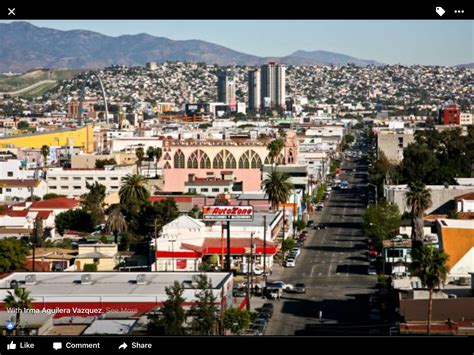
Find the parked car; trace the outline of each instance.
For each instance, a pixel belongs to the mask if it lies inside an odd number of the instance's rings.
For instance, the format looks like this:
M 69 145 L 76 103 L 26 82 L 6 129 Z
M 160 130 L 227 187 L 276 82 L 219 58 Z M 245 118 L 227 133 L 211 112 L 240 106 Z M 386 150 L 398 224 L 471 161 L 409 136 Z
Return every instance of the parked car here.
M 291 250 L 291 254 L 292 253 L 296 254 L 296 256 L 299 256 L 301 252 L 301 249 L 296 247 L 295 247 Z
M 253 324 L 250 330 L 254 335 L 256 335 L 260 336 L 264 334 L 265 328 L 263 325 L 259 324 Z
M 308 220 L 307 225 L 309 227 L 311 227 L 314 223 L 314 221 L 312 220 Z
M 295 293 L 300 293 L 305 294 L 306 292 L 306 288 L 304 283 L 296 283 L 292 291 Z
M 246 295 L 246 289 L 242 288 L 234 288 L 233 291 L 233 297 L 245 297 Z
M 269 313 L 267 312 L 260 312 L 255 319 L 256 320 L 262 319 L 263 320 L 268 323 L 268 322 L 271 317 Z M 254 322 L 255 324 L 255 321 Z
M 377 269 L 375 265 L 369 265 L 368 268 L 368 275 L 377 275 Z
M 263 331 L 265 331 L 267 327 L 268 323 L 268 321 L 266 319 L 260 318 L 257 317 L 254 321 L 253 323 L 254 325 L 258 325 L 262 327 L 263 329 Z
M 284 266 L 287 267 L 294 267 L 296 266 L 296 262 L 295 259 L 291 258 L 289 258 L 284 261 Z
M 260 312 L 269 312 L 271 316 L 273 315 L 274 307 L 275 306 L 271 303 L 264 303 L 260 308 Z
M 313 228 L 318 230 L 323 229 L 327 229 L 327 226 L 323 224 L 316 224 Z
M 375 308 L 371 310 L 369 314 L 369 319 L 372 321 L 380 321 L 381 319 L 380 309 Z

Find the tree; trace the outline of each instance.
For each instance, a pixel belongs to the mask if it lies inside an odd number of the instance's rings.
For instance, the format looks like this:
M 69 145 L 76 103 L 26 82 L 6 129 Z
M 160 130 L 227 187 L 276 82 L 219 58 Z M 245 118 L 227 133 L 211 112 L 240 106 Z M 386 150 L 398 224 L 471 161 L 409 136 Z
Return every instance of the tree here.
M 188 212 L 188 216 L 192 217 L 193 218 L 198 219 L 202 218 L 202 210 L 196 205 L 194 205 L 192 209 Z
M 97 264 L 92 263 L 92 264 L 90 263 L 88 264 L 84 264 L 83 271 L 88 272 L 97 272 L 98 270 Z
M 41 247 L 43 245 L 44 241 L 44 234 L 43 219 L 38 215 L 37 215 L 34 221 L 34 226 L 32 232 L 30 236 L 30 242 L 32 246 L 33 252 L 32 266 L 32 270 L 35 271 L 35 252 L 37 247 Z
M 284 147 L 284 143 L 283 139 L 279 138 L 280 139 L 275 139 L 271 141 L 267 144 L 268 155 L 270 162 L 273 167 L 278 161 L 278 159 Z
M 120 201 L 121 204 L 136 204 L 140 205 L 146 202 L 151 195 L 146 187 L 146 180 L 144 176 L 136 174 L 134 175 L 129 174 L 122 178 L 122 185 L 119 191 Z
M 35 195 L 33 195 L 29 196 L 26 200 L 28 202 L 32 202 L 41 201 L 41 198 L 40 197 Z
M 412 274 L 419 277 L 423 286 L 424 287 L 428 288 L 429 292 L 427 323 L 427 332 L 429 336 L 431 333 L 432 299 L 434 289 L 438 288 L 446 281 L 448 270 L 446 264 L 448 257 L 443 251 L 435 247 L 429 246 L 423 246 L 420 250 L 412 252 L 412 262 L 411 266 Z
M 212 290 L 212 285 L 205 274 L 200 274 L 197 279 L 197 290 L 195 294 L 197 300 L 190 310 L 190 315 L 193 317 L 192 322 L 192 327 L 193 335 L 214 335 L 216 332 L 216 328 L 218 316 L 218 309 L 215 304 L 217 299 Z
M 404 179 L 410 183 L 421 182 L 428 184 L 436 182 L 438 174 L 437 170 L 439 170 L 439 162 L 435 155 L 434 151 L 424 144 L 412 143 L 404 150 L 404 158 L 402 162 L 402 172 Z M 452 181 L 448 181 L 450 184 Z
M 41 154 L 43 158 L 43 166 L 45 170 L 47 163 L 47 159 L 50 152 L 50 150 L 49 146 L 45 145 L 44 144 L 41 148 Z
M 118 242 L 118 235 L 123 232 L 127 230 L 127 224 L 123 215 L 119 207 L 117 205 L 109 214 L 107 218 L 106 227 L 106 232 L 108 233 L 112 233 L 114 236 L 114 243 L 117 244 Z
M 396 235 L 399 229 L 401 219 L 399 210 L 397 205 L 388 203 L 386 200 L 383 200 L 375 206 L 371 206 L 363 213 L 363 229 L 365 234 L 370 238 L 380 243 L 384 240 L 389 239 Z
M 43 196 L 43 200 L 48 200 L 50 199 L 62 197 L 66 197 L 65 195 L 61 195 L 53 193 L 48 193 Z
M 262 183 L 262 187 L 265 192 L 266 193 L 271 204 L 272 208 L 276 208 L 278 204 L 287 202 L 290 196 L 292 190 L 294 186 L 290 181 L 290 176 L 283 172 L 274 170 L 269 173 L 266 179 L 264 179 Z
M 13 292 L 8 290 L 7 295 L 3 301 L 5 303 L 5 307 L 15 309 L 16 317 L 15 321 L 16 325 L 15 327 L 17 336 L 18 334 L 18 329 L 20 326 L 21 318 L 21 314 L 23 310 L 29 309 L 33 308 L 31 295 L 29 291 L 22 287 L 16 287 Z
M 108 159 L 97 159 L 95 162 L 95 167 L 99 169 L 101 169 L 105 167 L 107 165 L 117 165 L 115 158 L 112 158 Z
M 246 310 L 242 310 L 238 308 L 228 308 L 224 313 L 224 329 L 229 330 L 234 334 L 241 335 L 242 331 L 248 328 L 250 324 L 251 320 L 251 313 Z
M 155 151 L 154 147 L 150 146 L 147 149 L 146 154 L 148 158 L 148 176 L 150 176 L 150 169 L 151 163 L 153 160 L 155 156 Z
M 95 226 L 93 223 L 91 215 L 83 209 L 76 209 L 72 210 L 69 210 L 58 214 L 55 219 L 55 224 L 58 231 L 62 236 L 65 230 L 72 230 L 82 232 L 92 232 Z
M 20 121 L 17 125 L 18 130 L 25 130 L 29 128 L 29 123 L 26 121 Z
M 421 181 L 416 181 L 408 185 L 409 189 L 405 195 L 406 201 L 408 206 L 411 206 L 411 223 L 412 229 L 411 236 L 414 247 L 419 247 L 422 242 L 424 236 L 423 225 L 423 221 L 424 211 L 431 206 L 431 192 Z
M 91 219 L 94 226 L 96 226 L 103 223 L 105 219 L 104 207 L 104 202 L 106 194 L 106 187 L 96 181 L 93 185 L 86 182 L 86 186 L 89 190 L 89 192 L 81 197 L 83 198 L 82 203 L 83 209 L 91 215 Z
M 157 174 L 157 172 L 158 164 L 162 156 L 162 148 L 158 147 L 156 147 L 155 150 L 155 177 L 159 176 Z
M 183 308 L 183 304 L 185 300 L 183 296 L 184 289 L 178 281 L 174 281 L 173 286 L 164 288 L 168 298 L 163 304 L 159 311 L 160 314 L 149 316 L 148 329 L 148 334 L 153 335 L 174 336 L 185 335 L 184 327 L 184 323 L 186 319 L 186 314 Z
M 141 172 L 141 166 L 143 159 L 145 155 L 144 149 L 141 147 L 137 147 L 139 148 L 136 148 L 135 152 L 137 160 L 137 173 L 140 174 Z
M 295 247 L 296 243 L 297 242 L 293 239 L 284 239 L 282 243 L 282 247 L 283 259 L 284 257 L 286 252 L 289 251 Z
M 28 252 L 28 248 L 21 240 L 14 238 L 6 238 L 0 240 L 0 272 L 9 272 L 17 270 L 23 268 L 25 263 Z

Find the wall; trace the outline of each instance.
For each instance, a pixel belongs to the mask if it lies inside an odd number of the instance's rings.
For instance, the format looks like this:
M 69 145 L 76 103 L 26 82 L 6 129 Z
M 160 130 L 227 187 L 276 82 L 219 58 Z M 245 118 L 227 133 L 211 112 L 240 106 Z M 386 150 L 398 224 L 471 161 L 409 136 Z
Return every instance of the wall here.
M 94 145 L 92 124 L 80 128 L 67 130 L 59 130 L 43 133 L 22 135 L 0 138 L 0 148 L 5 148 L 9 146 L 20 147 L 27 147 L 40 149 L 43 145 L 54 146 L 69 146 L 73 141 L 73 146 L 80 147 L 86 152 L 90 153 L 94 151 Z
M 450 202 L 456 197 L 467 193 L 474 192 L 474 186 L 449 186 L 449 188 L 444 188 L 444 186 L 433 185 L 429 185 L 428 188 L 431 189 L 431 194 L 432 206 L 425 211 L 429 214 L 435 211 L 438 213 L 447 213 L 450 209 L 454 208 L 454 203 Z M 410 208 L 406 204 L 405 193 L 407 189 L 406 185 L 386 185 L 384 188 L 384 197 L 386 197 L 388 201 L 397 204 L 402 214 L 405 211 L 410 211 Z
M 469 276 L 469 272 L 474 272 L 474 229 L 451 228 L 442 225 L 441 232 L 441 240 L 443 249 L 449 257 L 447 264 L 450 270 L 450 276 L 458 277 L 461 276 Z
M 403 160 L 403 151 L 410 143 L 414 142 L 414 134 L 400 134 L 389 132 L 391 133 L 382 133 L 380 132 L 377 136 L 377 146 L 378 150 L 384 153 L 388 160 L 396 162 Z M 399 147 L 399 138 L 401 138 L 403 143 L 401 147 Z

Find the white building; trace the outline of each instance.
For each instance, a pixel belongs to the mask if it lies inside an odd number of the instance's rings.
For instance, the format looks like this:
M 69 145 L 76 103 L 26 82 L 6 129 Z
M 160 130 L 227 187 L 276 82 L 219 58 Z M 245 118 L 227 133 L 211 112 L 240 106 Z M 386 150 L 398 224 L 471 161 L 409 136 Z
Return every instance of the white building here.
M 35 178 L 35 170 L 30 170 L 26 169 L 26 164 L 22 166 L 22 160 L 14 158 L 6 157 L 0 157 L 0 179 L 31 179 Z
M 473 123 L 472 117 L 472 113 L 468 113 L 462 112 L 460 114 L 460 125 L 465 126 L 472 125 Z
M 248 72 L 248 99 L 249 97 L 248 106 L 249 110 L 254 111 L 259 111 L 261 104 L 261 76 L 260 69 L 253 69 Z
M 112 140 L 112 144 L 111 149 L 114 152 L 126 151 L 129 152 L 135 152 L 136 148 L 142 147 L 146 153 L 146 151 L 149 146 L 155 147 L 162 147 L 162 140 L 157 137 L 119 137 Z
M 129 174 L 133 174 L 134 168 L 133 166 L 115 166 L 102 169 L 77 169 L 49 168 L 47 171 L 47 187 L 49 193 L 54 193 L 71 197 L 75 197 L 80 196 L 89 192 L 86 186 L 86 183 L 91 184 L 98 182 L 106 187 L 106 194 L 118 192 L 120 188 L 122 178 Z
M 42 198 L 47 192 L 47 185 L 44 180 L 22 179 L 0 179 L 0 202 L 19 201 L 25 200 L 33 195 Z

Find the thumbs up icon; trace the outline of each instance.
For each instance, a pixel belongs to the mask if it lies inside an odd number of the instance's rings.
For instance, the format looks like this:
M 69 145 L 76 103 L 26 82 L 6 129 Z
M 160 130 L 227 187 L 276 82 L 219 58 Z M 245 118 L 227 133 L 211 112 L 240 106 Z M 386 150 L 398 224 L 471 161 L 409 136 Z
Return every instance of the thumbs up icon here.
M 15 344 L 12 340 L 8 345 L 7 343 L 7 350 L 15 350 L 16 348 L 16 342 Z

